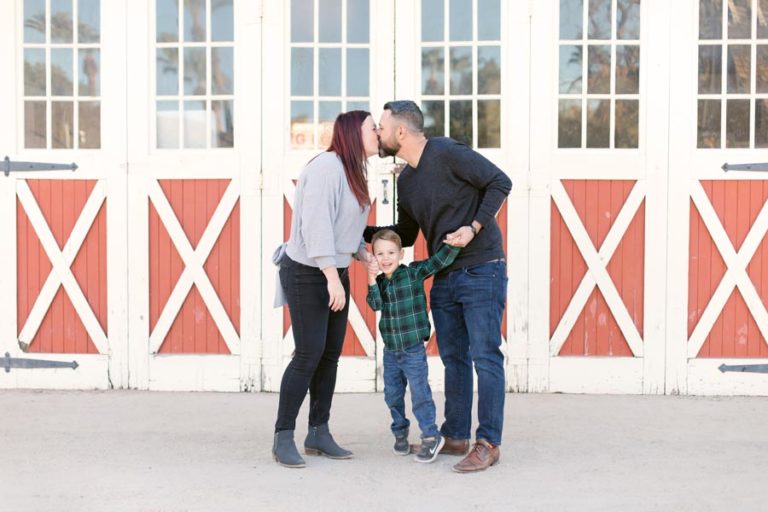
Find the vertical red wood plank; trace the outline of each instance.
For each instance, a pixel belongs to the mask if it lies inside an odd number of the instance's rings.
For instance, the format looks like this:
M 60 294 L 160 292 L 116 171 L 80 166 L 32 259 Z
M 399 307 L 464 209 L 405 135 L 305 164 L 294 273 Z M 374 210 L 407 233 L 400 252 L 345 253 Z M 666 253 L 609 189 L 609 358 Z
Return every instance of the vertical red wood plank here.
M 762 240 L 747 267 L 747 272 L 752 283 L 755 287 L 758 294 L 761 298 L 761 303 L 764 305 L 763 297 L 761 287 L 761 268 L 760 264 L 762 248 Z M 759 357 L 761 340 L 751 313 L 747 317 L 746 335 L 747 339 L 747 357 Z M 764 182 L 754 182 L 749 188 L 749 208 L 751 218 L 755 218 L 762 207 L 763 203 L 763 188 Z
M 597 189 L 597 201 L 592 205 L 586 205 L 595 209 L 596 221 L 596 227 L 598 234 L 598 239 L 594 249 L 599 250 L 604 241 L 612 222 L 613 215 L 612 186 L 614 182 L 607 180 L 598 180 L 590 185 Z M 601 292 L 597 304 L 595 321 L 596 327 L 596 354 L 601 355 L 610 353 L 609 339 L 610 337 L 610 331 L 607 317 L 612 315 Z
M 749 229 L 752 224 L 752 213 L 750 203 L 750 183 L 745 181 L 733 182 L 731 193 L 732 195 L 731 200 L 735 202 L 734 206 L 736 219 L 736 228 L 738 240 L 737 252 L 741 247 Z M 736 303 L 734 313 L 734 331 L 731 337 L 733 345 L 733 353 L 738 357 L 744 357 L 747 355 L 748 341 L 748 327 L 750 315 L 739 290 L 740 299 Z

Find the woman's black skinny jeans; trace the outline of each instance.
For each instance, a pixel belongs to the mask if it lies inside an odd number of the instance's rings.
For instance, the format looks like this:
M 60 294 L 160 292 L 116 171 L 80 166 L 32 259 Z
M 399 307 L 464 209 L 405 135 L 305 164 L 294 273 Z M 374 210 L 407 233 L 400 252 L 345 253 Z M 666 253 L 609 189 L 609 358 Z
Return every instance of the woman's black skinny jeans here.
M 329 300 L 326 278 L 320 269 L 295 262 L 286 256 L 280 265 L 280 278 L 288 304 L 292 325 L 295 344 L 295 355 L 283 374 L 280 391 L 278 412 L 275 431 L 294 430 L 297 416 L 308 389 L 310 395 L 309 426 L 318 426 L 328 422 L 336 380 L 337 369 L 346 330 L 349 305 L 349 278 L 347 269 L 338 269 L 346 294 L 346 302 L 343 310 L 334 313 L 328 306 Z

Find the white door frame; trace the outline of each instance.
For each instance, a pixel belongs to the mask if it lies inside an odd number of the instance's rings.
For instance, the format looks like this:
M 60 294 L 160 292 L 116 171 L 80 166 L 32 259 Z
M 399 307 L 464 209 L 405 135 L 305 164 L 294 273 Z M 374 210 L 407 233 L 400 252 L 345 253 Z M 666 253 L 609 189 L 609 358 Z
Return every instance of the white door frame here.
M 234 0 L 235 60 L 234 149 L 160 150 L 155 148 L 153 123 L 155 82 L 152 70 L 154 61 L 154 0 L 129 3 L 125 19 L 131 41 L 127 49 L 127 64 L 131 93 L 127 100 L 128 150 L 128 247 L 131 263 L 129 290 L 131 309 L 129 320 L 131 351 L 131 387 L 161 390 L 260 390 L 259 358 L 259 274 L 255 271 L 260 253 L 259 195 L 258 191 L 260 144 L 252 142 L 260 137 L 260 86 L 261 2 Z M 183 301 L 193 280 L 229 349 L 231 354 L 156 354 L 163 337 Z M 231 180 L 195 251 L 190 246 L 159 185 L 159 179 L 227 179 Z M 209 251 L 217 239 L 234 206 L 239 200 L 241 224 L 240 241 L 240 334 L 236 332 L 202 266 Z M 149 296 L 148 223 L 150 202 L 154 206 L 185 264 L 185 268 L 155 328 L 159 334 L 149 332 Z
M 124 240 L 116 236 L 107 236 L 107 332 L 101 328 L 69 268 L 100 207 L 106 203 L 108 233 L 125 232 L 125 167 L 122 163 L 125 147 L 125 124 L 109 123 L 109 119 L 120 119 L 124 116 L 125 74 L 120 68 L 101 74 L 101 150 L 24 149 L 24 131 L 23 0 L 16 0 L 9 10 L 12 15 L 2 17 L 0 24 L 8 78 L 0 86 L 4 112 L 9 114 L 0 128 L 1 139 L 6 142 L 5 153 L 13 160 L 65 163 L 76 162 L 79 167 L 75 173 L 48 171 L 15 174 L 0 179 L 0 202 L 7 231 L 6 249 L 0 257 L 0 283 L 8 295 L 5 304 L 16 304 L 17 268 L 16 203 L 20 201 L 53 265 L 48 286 L 41 292 L 25 326 L 17 326 L 16 308 L 5 308 L 0 314 L 0 353 L 10 352 L 11 356 L 79 363 L 78 369 L 15 369 L 0 376 L 0 387 L 27 387 L 57 389 L 102 389 L 128 386 L 128 350 L 126 320 L 128 305 L 125 292 L 127 263 Z M 29 341 L 33 338 L 60 284 L 63 285 L 99 354 L 27 354 L 19 347 L 19 338 Z M 96 184 L 73 230 L 62 254 L 50 233 L 50 229 L 26 183 L 26 179 L 77 180 L 96 180 Z M 119 62 L 125 53 L 124 5 L 102 2 L 100 49 L 103 62 Z
M 665 29 L 669 22 L 666 1 L 644 0 L 641 5 L 641 60 L 639 150 L 557 149 L 558 47 L 559 1 L 533 2 L 531 63 L 531 132 L 536 134 L 531 140 L 531 177 L 530 240 L 531 282 L 541 284 L 530 287 L 529 310 L 530 329 L 528 391 L 663 393 L 664 357 L 664 302 L 657 299 L 664 294 L 664 281 L 657 277 L 663 273 L 666 242 L 666 105 L 649 100 L 666 94 L 667 82 Z M 554 199 L 589 265 L 585 279 L 597 283 L 636 357 L 557 357 L 557 340 L 566 337 L 581 310 L 575 306 L 567 310 L 552 338 L 549 332 L 549 309 L 550 249 L 551 203 Z M 636 180 L 634 196 L 630 195 L 625 206 L 634 201 L 621 224 L 621 217 L 614 222 L 615 231 L 608 236 L 599 254 L 581 229 L 581 223 L 560 183 L 560 179 L 613 179 Z M 644 341 L 640 342 L 633 323 L 621 318 L 627 311 L 605 271 L 613 247 L 621 240 L 625 228 L 641 201 L 645 201 Z M 572 300 L 572 305 L 580 298 L 578 289 Z M 589 294 L 593 288 L 587 285 L 583 291 Z M 653 22 L 653 35 L 646 27 L 651 26 Z

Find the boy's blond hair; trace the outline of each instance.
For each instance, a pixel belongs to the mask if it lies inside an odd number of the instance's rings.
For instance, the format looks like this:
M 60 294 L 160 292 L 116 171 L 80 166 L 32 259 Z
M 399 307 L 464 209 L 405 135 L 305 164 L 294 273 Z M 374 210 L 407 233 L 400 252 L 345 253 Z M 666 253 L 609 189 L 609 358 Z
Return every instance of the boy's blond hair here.
M 396 244 L 399 250 L 402 249 L 402 242 L 400 237 L 397 233 L 392 230 L 388 229 L 383 229 L 376 232 L 373 236 L 371 240 L 371 247 L 374 248 L 377 241 L 382 240 L 388 241 L 392 242 Z

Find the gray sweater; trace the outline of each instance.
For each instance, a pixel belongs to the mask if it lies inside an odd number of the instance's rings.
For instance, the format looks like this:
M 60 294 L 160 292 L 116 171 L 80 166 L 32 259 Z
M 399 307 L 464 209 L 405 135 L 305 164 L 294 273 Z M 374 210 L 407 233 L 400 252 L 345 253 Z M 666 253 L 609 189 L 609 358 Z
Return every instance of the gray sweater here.
M 368 206 L 362 209 L 348 184 L 341 160 L 335 152 L 324 152 L 312 160 L 303 170 L 300 176 L 295 195 L 290 237 L 286 249 L 287 255 L 296 262 L 322 269 L 334 266 L 338 268 L 349 266 L 352 257 L 366 248 L 361 236 L 365 227 L 369 210 Z

